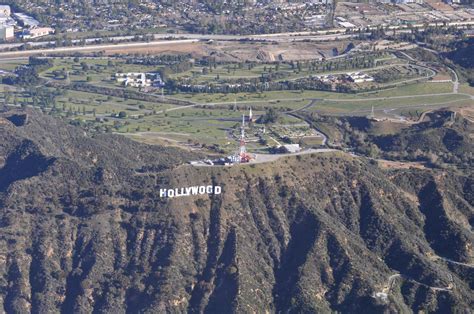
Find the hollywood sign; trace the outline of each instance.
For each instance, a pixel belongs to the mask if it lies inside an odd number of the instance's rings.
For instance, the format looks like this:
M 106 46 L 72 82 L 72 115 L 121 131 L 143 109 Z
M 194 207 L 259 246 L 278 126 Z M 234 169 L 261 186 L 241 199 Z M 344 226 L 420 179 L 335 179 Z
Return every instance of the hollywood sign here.
M 207 185 L 209 186 L 195 186 L 178 188 L 170 189 L 165 188 L 161 188 L 159 194 L 160 198 L 170 198 L 187 196 L 208 194 L 209 195 L 216 195 L 221 194 L 222 190 L 221 186 Z

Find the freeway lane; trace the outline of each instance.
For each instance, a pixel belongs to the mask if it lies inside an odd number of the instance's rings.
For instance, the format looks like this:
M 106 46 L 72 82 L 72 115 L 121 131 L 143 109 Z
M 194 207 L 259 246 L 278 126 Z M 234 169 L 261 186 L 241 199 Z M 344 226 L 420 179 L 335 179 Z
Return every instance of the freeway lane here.
M 155 40 L 164 40 L 171 39 L 168 41 L 194 40 L 198 41 L 203 40 L 230 41 L 243 40 L 282 42 L 304 41 L 306 40 L 319 41 L 330 41 L 350 38 L 360 36 L 360 31 L 376 29 L 379 25 L 363 28 L 365 29 L 349 28 L 335 28 L 323 30 L 266 34 L 252 35 L 226 35 L 204 34 L 191 34 L 187 33 L 179 34 L 151 34 Z M 458 21 L 456 22 L 419 24 L 409 25 L 393 25 L 388 27 L 389 30 L 400 32 L 411 32 L 413 28 L 421 30 L 428 26 L 440 26 L 462 28 L 474 26 L 474 21 Z M 99 49 L 100 45 L 95 45 L 96 41 L 104 40 L 112 42 L 116 42 L 135 39 L 135 35 L 129 35 L 127 36 L 99 37 L 83 39 L 73 39 L 71 43 L 79 43 L 83 40 L 92 49 Z M 13 48 L 17 48 L 26 44 L 32 47 L 40 47 L 55 44 L 55 41 L 32 41 L 24 43 L 13 43 L 0 45 L 0 50 Z M 123 43 L 122 49 L 127 46 L 132 47 L 134 43 Z M 64 49 L 71 48 L 74 52 L 75 47 L 57 48 Z M 46 48 L 45 51 L 38 53 L 49 53 Z M 83 45 L 76 48 L 85 48 Z
M 112 43 L 108 44 L 96 44 L 97 41 L 104 40 L 101 38 L 94 38 L 85 41 L 87 45 L 75 46 L 71 46 L 52 48 L 44 48 L 24 50 L 22 55 L 37 54 L 42 54 L 54 52 L 68 52 L 78 49 L 82 51 L 99 51 L 105 47 L 119 46 L 123 49 L 135 47 L 144 45 L 145 46 L 153 45 L 161 43 L 178 44 L 211 40 L 220 41 L 259 41 L 263 42 L 267 41 L 276 42 L 290 42 L 305 41 L 309 40 L 314 41 L 332 41 L 353 38 L 361 35 L 359 34 L 335 34 L 295 36 L 289 35 L 283 35 L 279 37 L 265 37 L 229 35 L 214 35 L 186 34 L 166 35 L 160 34 L 154 36 L 155 41 L 147 42 L 120 42 L 118 41 L 130 40 L 135 37 L 128 38 L 130 36 L 122 37 L 104 38 Z M 0 45 L 0 50 L 18 48 L 26 44 L 34 48 L 51 46 L 56 43 L 53 41 L 45 41 L 41 42 L 15 43 Z M 4 56 L 8 58 L 10 52 L 0 52 L 0 57 Z M 79 43 L 79 40 L 74 40 L 73 43 Z

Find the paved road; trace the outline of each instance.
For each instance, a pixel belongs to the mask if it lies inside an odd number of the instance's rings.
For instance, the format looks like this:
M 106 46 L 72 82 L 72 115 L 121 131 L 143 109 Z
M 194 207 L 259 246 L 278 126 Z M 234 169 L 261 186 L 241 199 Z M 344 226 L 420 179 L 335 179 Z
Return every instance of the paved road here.
M 453 93 L 457 94 L 458 93 L 459 85 L 459 81 L 458 76 L 455 70 L 452 68 L 448 66 L 446 67 L 452 72 L 454 79 L 453 81 L 452 79 L 453 87 Z M 417 42 L 418 46 L 422 49 L 430 52 L 434 54 L 439 56 L 439 52 L 425 47 L 423 45 L 425 44 Z M 405 53 L 403 51 L 402 53 L 409 58 L 414 61 L 417 61 Z
M 367 97 L 363 98 L 343 99 L 333 99 L 329 98 L 323 99 L 324 101 L 339 102 L 364 102 L 374 100 L 379 100 L 400 99 L 416 98 L 421 97 L 429 97 L 440 96 L 453 95 L 455 94 L 451 92 L 449 93 L 433 93 L 429 94 L 411 95 L 396 96 L 384 97 Z M 472 95 L 463 93 L 457 93 L 458 95 L 462 95 L 467 96 L 470 98 L 474 98 Z
M 449 67 L 448 68 L 452 73 L 454 77 L 453 86 L 453 93 L 457 94 L 459 89 L 459 81 L 458 76 L 455 70 Z
M 333 152 L 337 152 L 340 150 L 332 149 L 309 149 L 297 153 L 289 154 L 255 154 L 255 158 L 248 163 L 239 164 L 245 166 L 255 164 L 259 164 L 273 162 L 279 159 L 286 157 L 302 155 Z M 226 167 L 219 165 L 211 165 L 201 162 L 197 163 L 193 163 L 192 165 L 198 167 Z M 239 165 L 237 164 L 232 166 Z
M 311 128 L 315 129 L 322 139 L 322 145 L 326 147 L 328 140 L 328 136 L 323 132 L 315 127 L 314 126 L 311 121 L 309 121 L 297 115 L 298 112 L 305 110 L 311 107 L 315 106 L 318 101 L 321 101 L 321 99 L 312 99 L 308 104 L 300 108 L 290 111 L 284 113 L 288 115 L 295 117 L 295 118 L 304 120 Z
M 208 34 L 193 34 L 187 33 L 179 34 L 151 34 L 155 40 L 165 40 L 169 41 L 184 40 L 189 40 L 204 41 L 208 40 L 221 41 L 239 41 L 244 40 L 261 41 L 284 42 L 305 41 L 309 40 L 316 41 L 331 41 L 351 38 L 361 36 L 358 32 L 350 34 L 346 34 L 344 29 L 332 29 L 313 32 L 293 32 L 273 34 L 249 35 L 230 35 Z M 84 42 L 91 47 L 95 46 L 95 43 L 101 42 L 120 42 L 133 40 L 137 37 L 134 35 L 126 36 L 98 37 L 83 39 L 72 39 L 71 43 L 76 44 Z M 55 45 L 57 41 L 30 41 L 28 42 L 16 43 L 0 44 L 0 50 L 20 47 L 26 44 L 31 47 L 45 47 L 51 45 Z M 131 44 L 133 43 L 127 42 L 123 44 Z M 143 39 L 147 37 L 140 35 Z M 367 35 L 370 33 L 363 33 Z
M 450 291 L 452 291 L 454 287 L 454 283 L 453 282 L 448 285 L 449 286 L 443 287 L 436 287 L 425 284 L 418 281 L 405 275 L 397 273 L 397 274 L 390 275 L 387 280 L 387 283 L 382 290 L 382 292 L 377 293 L 373 294 L 378 297 L 386 298 L 387 296 L 393 288 L 394 283 L 396 278 L 402 278 L 409 281 L 413 282 L 417 284 L 425 287 L 434 291 L 452 292 Z M 452 278 L 451 276 L 451 280 L 452 282 Z
M 463 263 L 461 262 L 455 261 L 451 259 L 445 258 L 440 256 L 436 256 L 433 258 L 438 259 L 440 259 L 446 262 L 450 263 L 467 267 L 472 268 L 474 268 L 474 264 Z
M 211 40 L 223 41 L 230 40 L 254 40 L 278 42 L 310 41 L 334 41 L 342 39 L 346 39 L 360 36 L 359 29 L 351 28 L 334 28 L 325 30 L 315 31 L 294 32 L 253 35 L 224 35 L 202 34 L 153 34 L 154 38 L 159 40 L 166 39 L 172 40 L 165 40 L 169 43 L 173 42 L 178 43 L 188 40 L 192 41 Z M 90 50 L 95 51 L 104 49 L 97 45 L 92 44 L 88 46 L 70 47 L 58 47 L 57 50 L 46 49 L 23 51 L 23 55 L 48 53 L 55 52 L 67 52 L 77 50 Z M 132 40 L 135 36 L 131 35 L 129 36 L 118 36 L 83 39 L 87 43 L 93 43 L 100 40 L 115 41 Z M 409 27 L 402 25 L 394 25 L 387 27 L 391 30 L 399 30 L 399 32 L 408 31 L 412 28 L 422 29 L 427 26 L 426 24 L 414 24 Z M 448 22 L 446 26 L 462 27 L 474 25 L 474 21 L 462 21 L 458 22 Z M 55 44 L 55 41 L 33 41 L 26 43 L 31 46 L 45 46 Z M 0 49 L 6 49 L 20 47 L 25 43 L 14 43 L 8 44 L 0 45 Z M 122 45 L 122 49 L 127 47 L 132 47 L 136 44 L 148 44 L 150 43 L 125 42 L 117 45 Z M 0 57 L 15 56 L 7 53 L 5 54 L 0 54 Z M 375 29 L 379 27 L 378 25 L 364 28 L 365 29 Z M 81 42 L 80 38 L 71 40 L 77 43 Z M 429 26 L 436 26 L 438 23 L 428 23 Z M 346 33 L 348 31 L 353 33 Z

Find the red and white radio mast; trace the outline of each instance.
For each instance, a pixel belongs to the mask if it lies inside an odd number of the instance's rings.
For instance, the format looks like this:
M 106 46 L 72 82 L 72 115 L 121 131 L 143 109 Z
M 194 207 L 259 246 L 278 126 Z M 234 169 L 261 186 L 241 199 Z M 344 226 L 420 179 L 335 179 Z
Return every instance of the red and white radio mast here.
M 240 141 L 239 158 L 239 162 L 242 163 L 247 163 L 250 161 L 251 157 L 247 152 L 246 148 L 245 137 L 245 115 L 242 116 L 241 134 Z

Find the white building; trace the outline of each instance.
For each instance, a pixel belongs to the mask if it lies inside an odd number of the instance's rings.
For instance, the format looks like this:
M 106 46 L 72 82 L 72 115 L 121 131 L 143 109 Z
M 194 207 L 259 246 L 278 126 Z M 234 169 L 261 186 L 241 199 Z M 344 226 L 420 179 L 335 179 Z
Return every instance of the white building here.
M 356 72 L 354 73 L 348 73 L 346 74 L 349 80 L 355 83 L 371 82 L 375 79 L 371 76 L 367 74 L 365 74 L 361 72 Z
M 0 5 L 0 15 L 2 15 L 7 16 L 7 17 L 11 15 L 11 9 L 9 5 Z
M 287 144 L 282 146 L 285 152 L 286 151 L 288 153 L 297 153 L 301 151 L 301 148 L 299 144 Z
M 10 6 L 6 5 L 0 5 L 0 27 L 14 26 L 16 25 L 16 21 L 11 17 L 11 11 Z
M 0 26 L 0 40 L 7 41 L 5 40 L 10 40 L 14 38 L 14 27 L 12 26 Z
M 357 26 L 349 22 L 345 22 L 339 21 L 338 23 L 341 27 L 348 28 L 354 28 Z
M 25 27 L 29 27 L 34 28 L 32 27 L 37 27 L 41 24 L 36 19 L 23 13 L 15 13 L 13 14 L 16 19 L 20 21 L 21 24 Z
M 37 28 L 33 28 L 28 30 L 23 34 L 23 38 L 27 39 L 36 38 L 49 35 L 52 34 L 54 34 L 55 30 L 53 28 L 45 27 L 39 27 Z
M 121 83 L 125 86 L 138 87 L 148 87 L 152 86 L 159 87 L 163 85 L 163 82 L 159 73 L 116 73 L 115 76 L 117 82 Z

